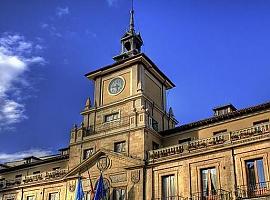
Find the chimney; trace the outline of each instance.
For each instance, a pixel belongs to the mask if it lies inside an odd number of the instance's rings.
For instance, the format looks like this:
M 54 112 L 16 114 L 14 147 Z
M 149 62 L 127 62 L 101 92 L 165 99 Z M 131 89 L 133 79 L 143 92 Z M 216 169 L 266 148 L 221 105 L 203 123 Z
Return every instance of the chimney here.
M 213 108 L 214 114 L 214 116 L 218 116 L 227 114 L 233 112 L 237 110 L 232 104 L 228 104 L 224 105 Z

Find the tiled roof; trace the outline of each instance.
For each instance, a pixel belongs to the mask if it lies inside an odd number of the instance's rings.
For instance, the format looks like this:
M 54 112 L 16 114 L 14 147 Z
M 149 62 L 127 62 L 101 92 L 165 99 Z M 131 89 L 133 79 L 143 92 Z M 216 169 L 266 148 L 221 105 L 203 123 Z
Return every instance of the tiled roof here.
M 160 132 L 161 135 L 165 136 L 184 131 L 191 129 L 196 128 L 203 126 L 208 125 L 215 123 L 220 122 L 238 117 L 239 117 L 250 114 L 265 110 L 270 109 L 270 102 L 268 102 L 254 106 L 242 109 L 237 110 L 223 115 L 216 116 L 209 118 L 186 124 L 176 127 L 175 128 L 163 131 Z
M 42 164 L 44 164 L 56 161 L 68 159 L 69 157 L 69 155 L 57 155 L 50 158 L 46 159 L 41 159 L 37 161 L 30 163 L 26 163 L 19 165 L 11 167 L 10 167 L 3 169 L 0 170 L 0 173 L 3 173 L 12 171 L 26 168 L 39 165 Z

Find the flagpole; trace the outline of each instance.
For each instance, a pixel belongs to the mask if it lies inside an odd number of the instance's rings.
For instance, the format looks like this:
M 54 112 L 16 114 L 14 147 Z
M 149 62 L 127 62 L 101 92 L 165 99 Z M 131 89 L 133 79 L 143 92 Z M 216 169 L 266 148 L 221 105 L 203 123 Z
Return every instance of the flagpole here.
M 93 185 L 91 179 L 89 170 L 87 170 L 90 183 L 91 194 L 90 192 L 91 196 L 90 197 L 92 200 L 94 197 L 95 192 L 94 191 Z

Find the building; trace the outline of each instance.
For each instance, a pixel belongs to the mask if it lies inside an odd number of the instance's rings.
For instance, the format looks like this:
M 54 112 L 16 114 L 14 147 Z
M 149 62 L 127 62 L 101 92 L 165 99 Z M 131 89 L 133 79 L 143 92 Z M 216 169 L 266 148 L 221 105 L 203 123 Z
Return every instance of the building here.
M 270 193 L 270 122 L 270 102 L 243 109 L 237 109 L 231 104 L 218 107 L 213 109 L 214 113 L 212 117 L 195 122 L 178 126 L 172 108 L 166 110 L 166 92 L 175 86 L 169 78 L 161 72 L 151 59 L 141 52 L 142 38 L 134 29 L 134 12 L 132 9 L 131 13 L 129 29 L 121 38 L 121 53 L 113 58 L 116 61 L 112 64 L 86 74 L 85 76 L 94 82 L 94 100 L 87 99 L 85 106 L 81 112 L 83 119 L 81 124 L 72 128 L 68 148 L 59 150 L 59 154 L 40 158 L 30 157 L 17 161 L 0 164 L 0 200 L 74 200 L 76 184 L 78 177 L 82 177 L 86 200 L 91 199 L 91 182 L 94 186 L 102 170 L 107 193 L 107 199 L 116 200 L 144 200 L 213 200 L 246 199 L 270 199 Z

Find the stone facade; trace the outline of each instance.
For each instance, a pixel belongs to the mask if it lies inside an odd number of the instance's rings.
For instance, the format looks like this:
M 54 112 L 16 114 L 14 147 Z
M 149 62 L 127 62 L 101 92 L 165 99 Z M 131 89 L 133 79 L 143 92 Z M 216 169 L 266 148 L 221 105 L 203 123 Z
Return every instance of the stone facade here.
M 107 199 L 152 200 L 156 199 L 177 200 L 196 200 L 259 199 L 270 198 L 270 142 L 270 102 L 248 108 L 239 110 L 230 105 L 215 108 L 214 116 L 200 121 L 176 127 L 177 121 L 174 117 L 172 109 L 166 110 L 166 92 L 175 86 L 144 53 L 139 52 L 142 41 L 140 35 L 135 33 L 132 10 L 131 27 L 122 39 L 122 51 L 120 55 L 115 57 L 116 62 L 111 65 L 101 68 L 85 75 L 94 83 L 94 98 L 92 102 L 89 98 L 81 112 L 83 119 L 81 124 L 73 127 L 70 134 L 70 142 L 67 148 L 60 150 L 59 154 L 40 158 L 30 157 L 23 160 L 0 164 L 0 200 L 74 200 L 77 180 L 81 175 L 87 200 L 92 198 L 91 192 L 102 170 L 107 190 Z

